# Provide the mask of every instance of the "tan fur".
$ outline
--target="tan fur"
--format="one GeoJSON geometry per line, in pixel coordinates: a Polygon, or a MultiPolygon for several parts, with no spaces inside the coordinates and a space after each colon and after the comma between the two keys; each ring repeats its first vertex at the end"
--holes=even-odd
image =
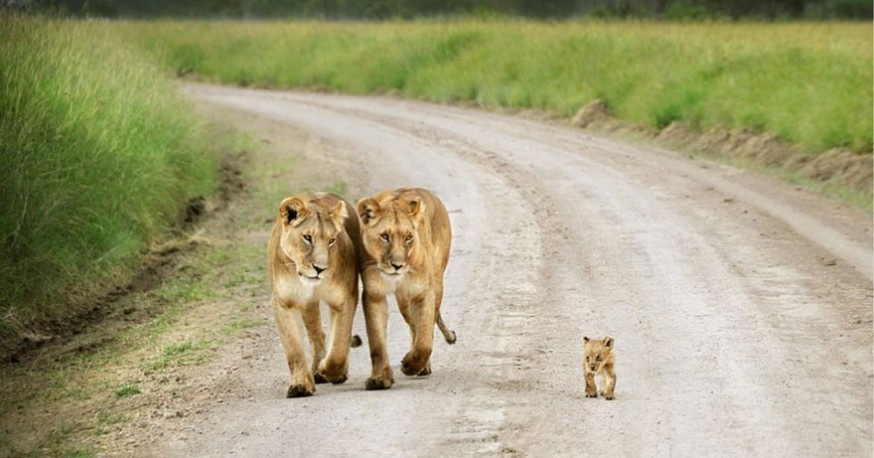
{"type": "Polygon", "coordinates": [[[451,344],[455,342],[455,333],[447,329],[440,314],[443,292],[443,274],[449,260],[451,237],[450,221],[445,207],[436,196],[424,189],[400,189],[392,191],[385,191],[374,197],[362,199],[357,207],[362,223],[363,260],[362,275],[364,290],[362,299],[372,362],[372,374],[366,383],[367,390],[391,388],[393,379],[386,346],[386,334],[388,315],[386,295],[395,294],[400,311],[410,329],[411,337],[411,349],[402,360],[402,371],[407,375],[427,375],[431,373],[430,358],[432,352],[434,324],[438,325],[446,341],[451,344]]]}
{"type": "Polygon", "coordinates": [[[583,364],[586,386],[586,397],[594,398],[598,396],[595,383],[595,373],[601,374],[602,380],[602,385],[605,385],[602,393],[607,400],[613,400],[616,381],[616,377],[614,369],[615,360],[614,355],[614,339],[608,336],[603,339],[590,339],[587,337],[583,337],[584,360],[583,364]]]}
{"type": "Polygon", "coordinates": [[[291,376],[288,398],[313,395],[316,382],[343,383],[347,378],[353,316],[357,305],[360,240],[359,220],[351,205],[334,194],[313,193],[287,198],[281,204],[273,228],[268,248],[268,264],[273,293],[272,306],[291,376]],[[329,351],[325,350],[325,334],[322,329],[319,306],[321,300],[328,305],[331,317],[331,343],[329,351]],[[307,332],[313,355],[311,370],[307,365],[301,331],[304,326],[307,332]]]}

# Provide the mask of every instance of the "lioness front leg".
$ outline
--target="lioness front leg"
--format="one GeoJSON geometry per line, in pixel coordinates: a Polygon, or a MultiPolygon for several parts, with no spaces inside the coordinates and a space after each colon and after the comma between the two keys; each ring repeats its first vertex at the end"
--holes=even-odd
{"type": "Polygon", "coordinates": [[[318,373],[318,363],[324,359],[326,352],[326,341],[325,334],[322,328],[321,318],[318,301],[314,301],[306,305],[301,311],[302,316],[311,346],[313,356],[312,365],[312,372],[315,383],[319,384],[328,382],[329,381],[318,373]]]}
{"type": "MultiPolygon", "coordinates": [[[[411,316],[411,301],[409,297],[398,294],[397,300],[401,314],[403,317],[409,328],[410,334],[410,348],[415,347],[416,331],[415,319],[411,316]]],[[[430,359],[421,370],[415,375],[422,376],[426,376],[431,374],[430,359]]]]}
{"type": "Polygon", "coordinates": [[[390,388],[394,382],[391,368],[388,362],[388,355],[386,343],[386,337],[388,318],[388,307],[385,295],[376,295],[365,293],[362,299],[365,316],[366,327],[372,365],[372,375],[366,382],[366,390],[380,390],[390,388]]]}
{"type": "Polygon", "coordinates": [[[318,373],[333,384],[341,384],[347,380],[348,368],[348,359],[351,343],[352,326],[356,305],[356,296],[354,296],[343,303],[334,305],[329,303],[331,319],[331,345],[328,354],[318,365],[318,373]]]}
{"type": "Polygon", "coordinates": [[[415,323],[413,344],[411,350],[406,354],[402,360],[402,372],[409,376],[418,375],[427,368],[430,374],[429,360],[431,355],[433,343],[433,334],[435,322],[435,299],[433,293],[429,293],[419,300],[412,300],[410,307],[413,323],[415,323]]]}
{"type": "Polygon", "coordinates": [[[306,356],[299,331],[301,317],[299,311],[295,310],[293,304],[280,304],[274,298],[273,303],[274,318],[277,324],[281,340],[285,353],[291,377],[291,382],[287,394],[288,398],[311,396],[315,391],[314,379],[306,363],[306,356]]]}

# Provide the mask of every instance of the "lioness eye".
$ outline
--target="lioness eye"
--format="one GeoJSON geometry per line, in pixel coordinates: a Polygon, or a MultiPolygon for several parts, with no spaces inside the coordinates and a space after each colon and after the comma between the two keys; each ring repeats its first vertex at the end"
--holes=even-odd
{"type": "Polygon", "coordinates": [[[329,245],[333,245],[335,243],[336,239],[337,238],[331,238],[329,241],[329,245]]]}
{"type": "Polygon", "coordinates": [[[312,239],[311,235],[303,235],[303,239],[308,243],[312,243],[312,239]]]}
{"type": "Polygon", "coordinates": [[[384,233],[380,235],[380,236],[382,240],[388,242],[389,240],[389,235],[386,233],[384,233]]]}
{"type": "Polygon", "coordinates": [[[411,235],[407,235],[406,238],[406,242],[408,242],[408,243],[412,241],[413,240],[413,236],[411,235]]]}

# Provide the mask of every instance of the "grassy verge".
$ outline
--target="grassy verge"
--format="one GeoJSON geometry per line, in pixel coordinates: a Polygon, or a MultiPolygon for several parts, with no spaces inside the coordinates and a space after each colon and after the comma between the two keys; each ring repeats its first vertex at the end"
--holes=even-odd
{"type": "Polygon", "coordinates": [[[76,297],[88,297],[130,277],[143,250],[183,218],[189,198],[213,195],[216,189],[217,154],[210,153],[193,111],[178,97],[176,88],[139,48],[124,44],[118,30],[100,22],[51,20],[0,13],[0,147],[0,349],[8,351],[18,337],[39,328],[38,323],[61,320],[76,313],[76,297]]]}
{"type": "Polygon", "coordinates": [[[775,133],[813,153],[846,146],[860,153],[870,153],[872,138],[872,25],[868,23],[797,23],[779,24],[733,23],[675,24],[640,22],[608,23],[587,22],[545,23],[519,21],[375,23],[277,22],[201,22],[159,21],[115,23],[141,46],[155,53],[167,68],[180,73],[194,72],[217,82],[288,87],[325,88],[354,93],[396,91],[404,95],[443,101],[471,101],[481,105],[544,109],[569,116],[592,99],[604,99],[612,113],[621,119],[660,128],[676,120],[701,129],[711,127],[746,128],[775,133]]]}
{"type": "MultiPolygon", "coordinates": [[[[185,369],[197,371],[216,358],[222,345],[239,338],[245,332],[265,326],[268,322],[263,306],[269,291],[262,283],[266,273],[262,240],[246,239],[229,242],[217,234],[212,241],[187,248],[174,260],[173,275],[159,287],[124,297],[118,306],[134,311],[102,321],[101,325],[73,338],[70,342],[49,344],[23,364],[0,366],[0,394],[3,400],[0,404],[0,445],[6,445],[9,456],[94,456],[118,446],[117,434],[130,420],[149,418],[164,404],[186,392],[190,397],[195,390],[190,384],[179,386],[173,382],[185,369]]],[[[191,383],[207,378],[205,373],[197,372],[191,383]]]]}
{"type": "Polygon", "coordinates": [[[277,203],[283,198],[309,189],[344,190],[348,185],[332,172],[316,178],[310,169],[298,167],[304,157],[295,150],[298,138],[262,143],[240,137],[224,138],[221,132],[229,132],[227,122],[238,126],[245,117],[234,118],[205,109],[206,116],[222,124],[206,126],[214,140],[248,152],[241,160],[246,192],[237,194],[227,207],[200,224],[189,244],[177,245],[163,266],[163,280],[118,298],[117,313],[69,339],[51,341],[19,363],[0,365],[0,456],[92,456],[104,454],[139,455],[155,446],[154,440],[183,425],[216,396],[242,396],[246,390],[226,391],[246,361],[262,360],[256,343],[265,332],[275,343],[275,330],[269,328],[269,287],[267,283],[266,245],[277,203]],[[135,430],[138,439],[131,442],[135,430]]]}

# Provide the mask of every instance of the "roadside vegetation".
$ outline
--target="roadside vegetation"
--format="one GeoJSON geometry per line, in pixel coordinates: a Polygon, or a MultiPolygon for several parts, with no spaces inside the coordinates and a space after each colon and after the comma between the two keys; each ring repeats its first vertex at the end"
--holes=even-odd
{"type": "Polygon", "coordinates": [[[317,179],[304,171],[303,156],[283,143],[272,145],[244,137],[229,127],[240,120],[227,121],[206,111],[206,131],[222,133],[211,138],[245,155],[238,157],[247,191],[236,194],[226,208],[198,224],[199,230],[182,240],[175,240],[154,255],[163,258],[145,286],[117,297],[111,307],[116,311],[82,333],[48,342],[37,351],[27,353],[19,363],[0,365],[0,456],[63,456],[136,455],[144,453],[130,442],[130,431],[157,436],[165,433],[167,427],[197,414],[216,397],[233,396],[229,386],[246,363],[262,359],[251,346],[256,335],[276,332],[268,326],[270,289],[267,284],[266,245],[277,203],[284,197],[309,189],[345,190],[346,184],[332,175],[317,179]]]}
{"type": "Polygon", "coordinates": [[[872,152],[872,23],[742,23],[572,22],[552,23],[500,20],[494,21],[385,22],[379,23],[190,21],[120,22],[112,25],[153,54],[168,69],[179,74],[195,74],[214,82],[271,87],[325,89],[361,94],[387,91],[437,101],[465,101],[488,107],[535,108],[568,116],[593,99],[603,99],[613,117],[659,129],[677,120],[697,129],[718,127],[769,132],[812,153],[845,146],[860,154],[872,152]]]}
{"type": "Polygon", "coordinates": [[[95,306],[86,300],[128,280],[141,265],[141,258],[150,243],[167,235],[170,228],[182,221],[190,198],[213,196],[217,185],[218,156],[207,143],[194,112],[179,96],[175,84],[137,48],[123,43],[119,30],[100,22],[56,20],[0,12],[0,136],[0,349],[5,352],[15,347],[22,337],[37,339],[46,322],[61,322],[95,306]]]}

